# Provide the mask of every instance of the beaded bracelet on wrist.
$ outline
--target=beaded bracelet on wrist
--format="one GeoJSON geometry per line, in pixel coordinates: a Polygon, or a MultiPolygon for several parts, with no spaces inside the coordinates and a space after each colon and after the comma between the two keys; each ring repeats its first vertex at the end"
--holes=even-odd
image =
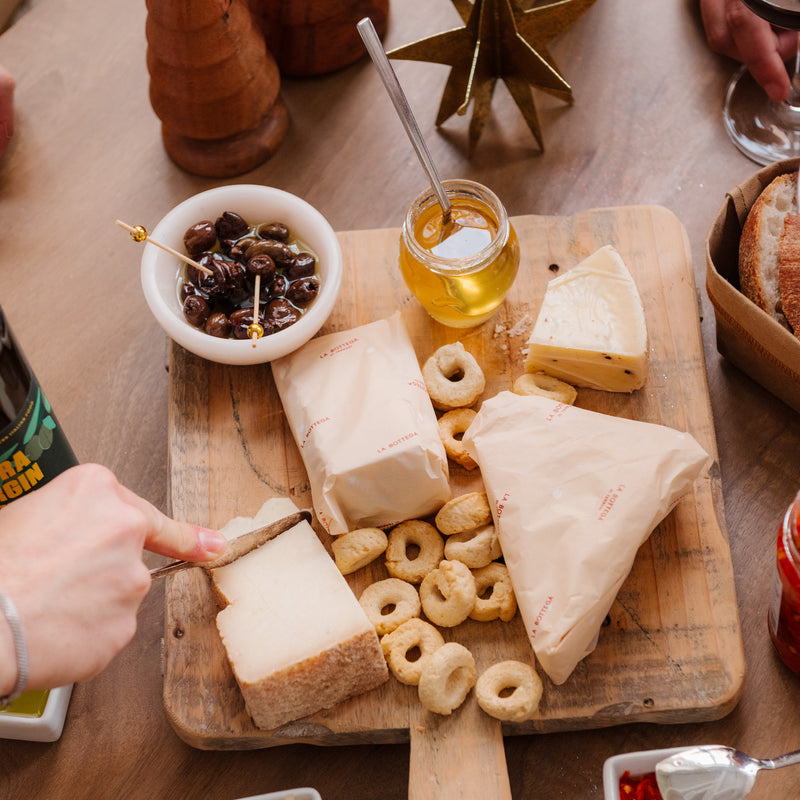
{"type": "Polygon", "coordinates": [[[27,650],[24,633],[20,617],[14,603],[0,590],[0,611],[5,617],[11,630],[16,655],[17,677],[15,684],[10,693],[0,698],[0,709],[6,709],[8,705],[23,693],[27,683],[29,670],[27,650]]]}

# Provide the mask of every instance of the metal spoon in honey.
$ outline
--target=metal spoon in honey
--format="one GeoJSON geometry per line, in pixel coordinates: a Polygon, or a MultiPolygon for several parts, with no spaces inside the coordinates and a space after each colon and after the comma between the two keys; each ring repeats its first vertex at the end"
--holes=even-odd
{"type": "Polygon", "coordinates": [[[359,21],[357,29],[390,97],[423,168],[427,175],[442,210],[441,230],[439,234],[440,242],[457,232],[460,228],[458,221],[453,218],[451,204],[407,99],[385,52],[371,20],[367,17],[359,21]]]}

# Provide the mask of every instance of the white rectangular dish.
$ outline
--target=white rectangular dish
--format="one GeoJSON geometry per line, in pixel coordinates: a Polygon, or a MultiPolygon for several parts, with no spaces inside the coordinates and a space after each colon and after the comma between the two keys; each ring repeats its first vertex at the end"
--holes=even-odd
{"type": "Polygon", "coordinates": [[[72,685],[50,690],[45,707],[41,716],[4,712],[0,714],[0,739],[11,739],[28,741],[51,742],[58,740],[62,733],[72,689],[72,685]]]}
{"type": "Polygon", "coordinates": [[[616,755],[609,758],[604,762],[603,771],[604,800],[619,800],[620,796],[619,787],[621,777],[627,770],[633,778],[655,771],[656,764],[669,756],[689,749],[691,745],[687,746],[626,753],[616,755]]]}
{"type": "Polygon", "coordinates": [[[239,800],[321,800],[321,796],[315,789],[306,787],[275,792],[242,798],[239,800]]]}

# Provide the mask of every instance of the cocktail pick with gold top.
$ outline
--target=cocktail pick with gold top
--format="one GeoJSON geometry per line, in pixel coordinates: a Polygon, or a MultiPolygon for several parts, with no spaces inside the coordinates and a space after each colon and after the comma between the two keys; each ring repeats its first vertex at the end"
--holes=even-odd
{"type": "Polygon", "coordinates": [[[469,128],[469,153],[474,150],[489,114],[492,95],[497,79],[504,82],[542,150],[544,146],[541,128],[531,89],[538,89],[571,104],[574,100],[571,88],[562,75],[547,48],[548,43],[574,23],[596,0],[558,0],[530,8],[532,1],[526,0],[451,0],[466,25],[397,48],[387,53],[390,58],[445,64],[451,67],[436,120],[437,127],[456,113],[464,115],[470,102],[475,101],[469,128]]]}
{"type": "Polygon", "coordinates": [[[258,321],[260,306],[260,293],[261,275],[256,272],[254,282],[254,293],[253,322],[247,327],[247,333],[252,342],[252,346],[255,348],[258,339],[264,335],[264,331],[263,327],[258,321]]]}
{"type": "Polygon", "coordinates": [[[197,269],[207,275],[213,275],[213,271],[202,265],[176,250],[166,245],[151,238],[144,227],[139,225],[135,226],[131,226],[117,219],[116,224],[129,232],[133,241],[140,242],[146,241],[164,250],[197,269]]]}

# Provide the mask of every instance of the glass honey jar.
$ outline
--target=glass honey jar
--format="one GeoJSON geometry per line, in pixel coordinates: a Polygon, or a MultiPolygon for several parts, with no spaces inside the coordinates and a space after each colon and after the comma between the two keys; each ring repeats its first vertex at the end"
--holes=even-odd
{"type": "Polygon", "coordinates": [[[451,327],[471,327],[481,324],[493,315],[511,287],[518,271],[520,256],[518,239],[503,205],[494,193],[483,185],[467,180],[444,181],[444,187],[451,204],[451,223],[443,227],[443,210],[433,190],[429,189],[418,196],[406,213],[401,235],[399,264],[402,275],[411,292],[434,319],[451,327]]]}
{"type": "Polygon", "coordinates": [[[768,613],[768,626],[771,639],[781,659],[794,672],[800,674],[800,526],[800,492],[785,514],[778,532],[776,569],[773,592],[768,613]]]}

